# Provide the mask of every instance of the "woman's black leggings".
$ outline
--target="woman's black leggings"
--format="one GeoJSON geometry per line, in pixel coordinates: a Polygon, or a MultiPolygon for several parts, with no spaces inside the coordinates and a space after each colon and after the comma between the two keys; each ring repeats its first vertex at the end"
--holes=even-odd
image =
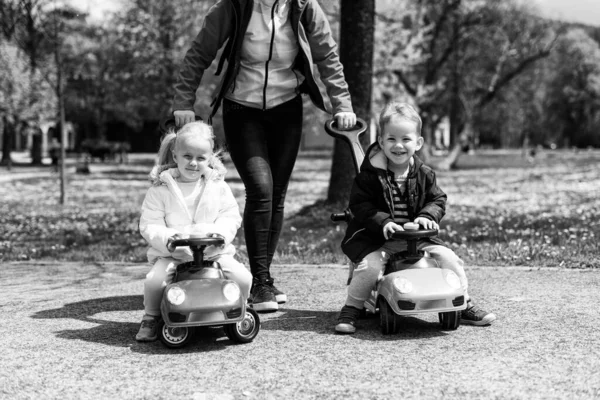
{"type": "Polygon", "coordinates": [[[246,192],[246,200],[243,218],[245,237],[251,272],[255,281],[272,282],[270,267],[277,246],[283,223],[285,197],[289,181],[299,150],[302,132],[302,98],[298,96],[292,100],[265,111],[244,106],[226,99],[223,103],[223,121],[227,148],[234,164],[244,184],[246,192]]]}

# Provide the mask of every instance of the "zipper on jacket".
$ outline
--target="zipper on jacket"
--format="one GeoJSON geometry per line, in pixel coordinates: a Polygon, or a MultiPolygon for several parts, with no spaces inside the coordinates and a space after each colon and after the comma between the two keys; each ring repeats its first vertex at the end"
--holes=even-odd
{"type": "Polygon", "coordinates": [[[265,64],[265,79],[263,89],[263,106],[262,110],[265,111],[266,109],[266,100],[268,81],[269,64],[272,58],[274,44],[275,36],[275,11],[278,6],[278,0],[276,0],[273,4],[271,12],[271,18],[272,28],[270,45],[268,58],[265,64]]]}
{"type": "Polygon", "coordinates": [[[346,240],[343,244],[345,245],[346,244],[351,240],[359,233],[365,230],[366,230],[366,228],[362,228],[354,232],[352,236],[346,240]]]}

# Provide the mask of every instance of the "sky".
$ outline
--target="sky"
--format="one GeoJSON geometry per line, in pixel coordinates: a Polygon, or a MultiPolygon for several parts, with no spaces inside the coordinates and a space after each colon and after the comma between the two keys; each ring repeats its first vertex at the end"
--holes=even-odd
{"type": "Polygon", "coordinates": [[[538,5],[544,15],[553,19],[562,20],[572,22],[578,22],[600,27],[600,0],[534,0],[538,5]]]}
{"type": "MultiPolygon", "coordinates": [[[[554,19],[583,23],[596,26],[600,26],[600,0],[533,0],[539,7],[544,16],[554,19]]],[[[108,12],[115,11],[122,7],[122,4],[126,4],[127,0],[68,0],[74,5],[79,7],[84,11],[89,12],[91,20],[98,21],[108,12]]]]}

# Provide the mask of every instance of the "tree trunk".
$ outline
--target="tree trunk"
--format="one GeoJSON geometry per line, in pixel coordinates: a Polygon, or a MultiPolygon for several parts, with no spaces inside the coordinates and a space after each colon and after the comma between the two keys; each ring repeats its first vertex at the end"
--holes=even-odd
{"type": "MultiPolygon", "coordinates": [[[[357,1],[353,0],[341,0],[340,40],[339,44],[340,59],[344,67],[345,78],[348,84],[354,111],[358,117],[362,118],[368,123],[370,118],[371,106],[373,59],[375,15],[375,0],[369,0],[357,1]]],[[[347,205],[350,191],[355,174],[351,152],[348,145],[336,139],[334,147],[327,202],[347,205]]]]}
{"type": "Polygon", "coordinates": [[[15,131],[14,124],[5,116],[3,116],[2,121],[3,128],[2,143],[2,158],[0,162],[0,165],[6,165],[9,169],[12,165],[11,153],[14,143],[14,139],[15,131]]]}

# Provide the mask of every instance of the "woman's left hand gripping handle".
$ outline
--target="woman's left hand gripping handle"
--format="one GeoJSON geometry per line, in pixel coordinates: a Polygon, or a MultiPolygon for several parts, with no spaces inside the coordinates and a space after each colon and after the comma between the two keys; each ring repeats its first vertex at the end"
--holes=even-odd
{"type": "Polygon", "coordinates": [[[175,119],[175,121],[176,127],[180,128],[184,126],[186,124],[190,122],[194,122],[196,118],[195,115],[194,111],[190,110],[177,110],[172,113],[175,119]]]}

